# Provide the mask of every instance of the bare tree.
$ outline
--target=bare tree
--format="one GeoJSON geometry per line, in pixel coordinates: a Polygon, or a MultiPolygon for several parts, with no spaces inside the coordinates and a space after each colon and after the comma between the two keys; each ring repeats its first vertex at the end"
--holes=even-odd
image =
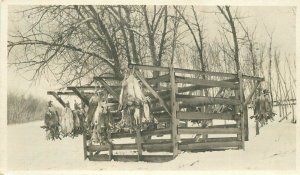
{"type": "Polygon", "coordinates": [[[229,45],[230,48],[234,54],[234,60],[236,68],[236,71],[239,72],[240,70],[239,52],[239,46],[238,42],[237,33],[235,25],[235,18],[232,16],[231,11],[229,6],[225,6],[225,7],[218,6],[218,8],[221,13],[226,20],[229,26],[230,26],[230,30],[226,29],[224,29],[232,34],[233,44],[234,42],[234,48],[233,48],[229,45]]]}

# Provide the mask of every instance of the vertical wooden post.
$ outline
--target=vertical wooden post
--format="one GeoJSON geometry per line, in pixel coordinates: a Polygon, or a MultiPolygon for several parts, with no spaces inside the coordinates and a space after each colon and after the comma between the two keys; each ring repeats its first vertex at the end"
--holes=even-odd
{"type": "Polygon", "coordinates": [[[142,140],[140,128],[137,128],[136,131],[136,142],[138,150],[138,161],[142,161],[142,140]]]}
{"type": "Polygon", "coordinates": [[[108,131],[107,132],[108,135],[107,135],[109,150],[109,160],[112,160],[113,158],[113,143],[111,141],[111,131],[110,130],[108,131]]]}
{"type": "MultiPolygon", "coordinates": [[[[84,128],[83,135],[83,146],[84,156],[84,160],[87,159],[88,155],[87,154],[87,137],[85,129],[84,128]]],[[[82,98],[81,100],[81,104],[84,102],[82,98]]],[[[88,104],[84,103],[88,106],[90,105],[88,104]]]]}
{"type": "Polygon", "coordinates": [[[171,65],[170,70],[170,74],[171,92],[171,110],[172,118],[171,123],[172,131],[171,138],[172,136],[173,154],[174,159],[178,154],[178,134],[177,130],[178,126],[178,123],[176,115],[177,110],[178,106],[176,100],[177,86],[175,80],[175,74],[174,69],[171,65]]]}
{"type": "Polygon", "coordinates": [[[256,120],[256,135],[259,135],[259,122],[260,121],[256,120]]]}
{"type": "Polygon", "coordinates": [[[86,138],[86,134],[87,133],[83,132],[83,146],[84,156],[84,160],[88,159],[87,158],[87,148],[86,141],[87,143],[86,138]]]}
{"type": "Polygon", "coordinates": [[[243,87],[243,82],[242,75],[241,71],[238,72],[239,84],[239,96],[241,103],[240,107],[241,119],[241,124],[242,136],[241,134],[242,138],[242,147],[244,151],[245,149],[245,142],[244,144],[245,140],[245,118],[243,104],[244,104],[243,87]]]}

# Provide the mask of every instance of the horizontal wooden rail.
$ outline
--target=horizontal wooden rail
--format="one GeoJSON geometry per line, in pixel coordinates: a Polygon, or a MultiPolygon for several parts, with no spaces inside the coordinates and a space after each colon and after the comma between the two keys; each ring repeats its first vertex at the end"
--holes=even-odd
{"type": "Polygon", "coordinates": [[[150,84],[160,83],[165,82],[170,82],[170,75],[168,74],[164,75],[163,75],[156,77],[150,78],[146,78],[147,82],[150,84]]]}
{"type": "Polygon", "coordinates": [[[198,150],[205,149],[213,149],[228,148],[233,148],[237,147],[237,148],[242,146],[242,142],[240,141],[230,141],[228,142],[211,142],[199,143],[179,144],[179,149],[184,151],[189,150],[193,150],[200,149],[198,150]]]}
{"type": "Polygon", "coordinates": [[[190,127],[188,128],[178,128],[178,133],[181,134],[237,134],[241,133],[241,129],[239,128],[202,128],[190,127]]]}
{"type": "Polygon", "coordinates": [[[142,144],[143,151],[144,150],[150,149],[154,150],[158,150],[163,149],[163,150],[170,149],[172,148],[172,144],[171,142],[169,143],[146,143],[142,144]]]}
{"type": "Polygon", "coordinates": [[[177,118],[183,120],[190,120],[207,119],[214,119],[229,120],[233,120],[235,119],[234,114],[233,112],[217,113],[212,113],[194,112],[184,112],[178,111],[177,114],[177,118]]]}
{"type": "MultiPolygon", "coordinates": [[[[178,68],[174,68],[175,73],[193,74],[200,75],[217,76],[221,77],[236,78],[238,77],[237,74],[227,73],[215,72],[205,71],[194,70],[178,68]]],[[[135,67],[135,68],[139,69],[156,71],[165,72],[169,72],[169,67],[161,67],[149,65],[130,64],[129,64],[128,67],[131,68],[135,67]]],[[[245,75],[243,75],[242,78],[245,79],[253,80],[264,81],[264,78],[251,76],[245,75]]]]}
{"type": "MultiPolygon", "coordinates": [[[[137,144],[112,144],[112,149],[115,150],[136,150],[137,148],[137,144]]],[[[89,145],[91,146],[87,146],[87,151],[95,152],[98,151],[107,151],[109,150],[109,146],[107,145],[89,145]]]]}
{"type": "Polygon", "coordinates": [[[213,97],[198,96],[184,95],[180,94],[176,94],[176,97],[177,101],[184,102],[182,103],[187,103],[191,105],[209,105],[216,104],[233,105],[237,105],[241,104],[240,100],[236,99],[225,98],[213,97]]]}
{"type": "MultiPolygon", "coordinates": [[[[147,131],[147,130],[141,132],[141,136],[146,136],[161,135],[169,134],[171,133],[171,129],[170,128],[166,128],[164,129],[160,129],[151,131],[147,131]]],[[[121,138],[136,137],[136,133],[134,132],[130,133],[126,133],[125,132],[121,133],[113,133],[111,134],[111,138],[121,138]]]]}
{"type": "Polygon", "coordinates": [[[176,83],[182,83],[189,84],[200,85],[204,88],[221,87],[227,88],[236,89],[239,87],[236,83],[233,82],[223,81],[207,80],[195,78],[182,77],[176,76],[176,83]]]}
{"type": "MultiPolygon", "coordinates": [[[[173,160],[173,155],[142,155],[142,160],[145,162],[165,162],[173,160]]],[[[112,158],[114,161],[127,162],[138,162],[138,158],[140,158],[136,155],[113,155],[112,158]]],[[[102,155],[89,156],[89,160],[94,161],[110,161],[109,156],[110,155],[104,154],[100,154],[102,155]]]]}
{"type": "MultiPolygon", "coordinates": [[[[172,143],[170,142],[168,143],[144,143],[142,144],[142,148],[144,151],[148,149],[155,150],[161,150],[159,149],[167,150],[172,148],[172,143]]],[[[112,144],[112,150],[134,150],[138,149],[138,148],[137,144],[112,144]]],[[[91,146],[87,146],[87,151],[91,152],[102,151],[107,151],[109,150],[109,146],[107,145],[89,145],[91,146]]]]}

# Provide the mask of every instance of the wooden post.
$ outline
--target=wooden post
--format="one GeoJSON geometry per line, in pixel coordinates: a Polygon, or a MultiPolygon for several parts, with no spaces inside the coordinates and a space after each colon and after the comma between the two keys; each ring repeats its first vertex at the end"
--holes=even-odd
{"type": "Polygon", "coordinates": [[[109,131],[111,130],[107,131],[108,136],[107,134],[108,139],[107,137],[108,140],[109,152],[109,160],[112,160],[113,158],[113,143],[111,141],[111,131],[109,131]]]}
{"type": "Polygon", "coordinates": [[[138,150],[138,161],[142,161],[142,140],[140,128],[137,128],[136,131],[136,140],[135,138],[138,150]]]}
{"type": "Polygon", "coordinates": [[[245,117],[243,109],[244,110],[243,100],[244,99],[243,84],[243,80],[241,71],[238,72],[239,84],[239,96],[241,103],[240,107],[241,119],[241,127],[242,133],[241,131],[242,143],[242,147],[244,151],[245,149],[245,132],[246,134],[245,127],[245,117]]]}
{"type": "Polygon", "coordinates": [[[84,156],[84,160],[87,159],[87,147],[86,142],[87,142],[86,138],[86,134],[87,133],[83,132],[83,146],[84,156]]]}
{"type": "Polygon", "coordinates": [[[173,154],[174,159],[178,154],[178,131],[177,129],[178,125],[178,121],[176,115],[177,110],[178,106],[176,100],[176,93],[178,89],[177,90],[177,85],[175,82],[175,75],[174,68],[172,67],[170,67],[170,73],[171,91],[171,106],[172,122],[171,120],[172,133],[171,138],[172,136],[173,154]]]}
{"type": "Polygon", "coordinates": [[[256,135],[259,135],[259,122],[260,121],[256,120],[256,135]]]}
{"type": "MultiPolygon", "coordinates": [[[[154,96],[159,100],[160,105],[162,105],[166,112],[170,115],[172,114],[170,113],[168,108],[164,101],[158,94],[147,82],[143,77],[138,71],[135,71],[135,74],[141,81],[145,86],[152,94],[154,96]]],[[[174,84],[175,82],[175,77],[174,79],[174,84]]]]}
{"type": "Polygon", "coordinates": [[[104,78],[98,77],[94,77],[94,79],[100,82],[103,86],[115,99],[119,100],[119,97],[117,93],[102,79],[104,78]]]}
{"type": "Polygon", "coordinates": [[[79,90],[75,87],[70,87],[66,88],[69,89],[73,91],[81,100],[81,101],[85,103],[85,105],[89,105],[89,101],[87,97],[83,94],[81,94],[79,90]]]}
{"type": "Polygon", "coordinates": [[[56,92],[52,91],[48,91],[47,94],[50,95],[52,95],[64,108],[66,106],[64,101],[58,96],[56,92]]]}

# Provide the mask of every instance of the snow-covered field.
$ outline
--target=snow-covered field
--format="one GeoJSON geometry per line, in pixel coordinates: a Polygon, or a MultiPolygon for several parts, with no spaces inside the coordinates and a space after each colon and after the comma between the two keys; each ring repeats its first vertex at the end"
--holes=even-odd
{"type": "Polygon", "coordinates": [[[246,142],[245,147],[245,151],[241,150],[233,150],[197,153],[181,153],[176,159],[166,163],[124,162],[94,162],[83,159],[83,149],[82,136],[74,139],[69,138],[59,141],[46,141],[44,130],[41,129],[42,122],[33,122],[25,124],[12,125],[8,126],[8,170],[87,170],[295,170],[296,166],[296,125],[291,123],[290,120],[284,120],[281,124],[276,121],[272,122],[268,125],[262,128],[260,136],[255,136],[255,126],[253,120],[249,120],[250,124],[250,141],[246,142]]]}

